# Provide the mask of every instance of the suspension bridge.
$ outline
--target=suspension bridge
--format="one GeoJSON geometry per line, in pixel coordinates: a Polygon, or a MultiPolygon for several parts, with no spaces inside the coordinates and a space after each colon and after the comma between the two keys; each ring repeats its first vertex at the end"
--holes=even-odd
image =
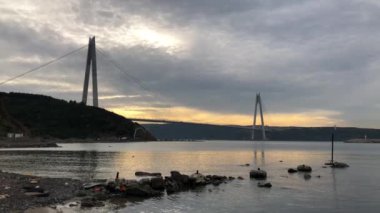
{"type": "MultiPolygon", "coordinates": [[[[8,83],[15,80],[23,77],[31,73],[36,72],[40,70],[69,56],[74,54],[87,47],[88,47],[87,54],[83,87],[82,98],[82,103],[87,104],[89,84],[90,77],[92,77],[92,98],[94,107],[99,107],[98,89],[97,70],[97,53],[103,56],[107,56],[103,50],[96,47],[95,37],[90,37],[88,45],[82,46],[59,57],[53,59],[47,62],[18,75],[9,78],[1,82],[0,81],[0,86],[8,83]]],[[[257,92],[254,107],[254,113],[253,122],[252,126],[228,125],[220,125],[208,123],[202,123],[161,119],[137,118],[127,118],[133,121],[155,123],[189,124],[221,126],[225,127],[245,129],[249,129],[252,131],[251,135],[251,139],[255,140],[254,130],[257,129],[256,119],[257,115],[257,111],[260,110],[260,114],[261,122],[260,126],[262,133],[262,139],[266,140],[264,121],[264,115],[262,107],[262,102],[260,93],[257,92]]],[[[109,61],[116,69],[126,75],[130,79],[134,81],[142,90],[147,90],[143,85],[141,80],[125,71],[118,63],[110,58],[109,61]]]]}

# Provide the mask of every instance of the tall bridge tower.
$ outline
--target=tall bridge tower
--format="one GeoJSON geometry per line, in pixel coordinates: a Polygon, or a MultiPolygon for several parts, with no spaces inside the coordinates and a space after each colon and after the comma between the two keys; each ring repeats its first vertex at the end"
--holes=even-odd
{"type": "Polygon", "coordinates": [[[251,140],[254,140],[254,132],[256,128],[256,122],[257,112],[258,106],[259,106],[261,121],[262,139],[262,140],[266,140],[265,128],[264,121],[262,106],[261,96],[260,93],[257,93],[256,95],[255,106],[253,122],[251,138],[251,140]]]}
{"type": "Polygon", "coordinates": [[[88,88],[89,85],[90,69],[92,66],[92,82],[93,90],[92,88],[93,100],[93,105],[94,107],[98,107],[98,97],[97,76],[97,68],[96,55],[96,51],[95,36],[89,38],[88,52],[87,55],[86,67],[85,74],[83,92],[82,99],[82,103],[87,104],[88,88]]]}

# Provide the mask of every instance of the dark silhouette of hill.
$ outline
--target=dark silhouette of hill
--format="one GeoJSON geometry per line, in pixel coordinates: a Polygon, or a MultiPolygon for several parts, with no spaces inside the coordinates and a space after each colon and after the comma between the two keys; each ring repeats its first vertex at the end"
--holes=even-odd
{"type": "Polygon", "coordinates": [[[76,139],[111,139],[111,140],[123,138],[129,140],[155,140],[155,137],[138,124],[121,116],[101,108],[89,106],[73,101],[69,102],[42,95],[38,95],[19,93],[0,93],[0,133],[3,137],[9,132],[22,132],[29,138],[48,138],[67,139],[71,138],[76,139]]]}
{"type": "MultiPolygon", "coordinates": [[[[251,140],[251,130],[248,128],[237,128],[228,126],[199,124],[174,123],[172,124],[144,124],[145,127],[160,140],[251,140]]],[[[332,127],[267,127],[266,135],[268,140],[285,141],[331,141],[331,134],[335,128],[332,127]]],[[[370,129],[347,127],[341,127],[336,129],[335,134],[335,139],[339,141],[344,141],[355,138],[364,138],[364,134],[369,138],[380,138],[380,129],[370,129]]],[[[261,138],[261,130],[256,129],[255,134],[259,141],[261,138]]]]}

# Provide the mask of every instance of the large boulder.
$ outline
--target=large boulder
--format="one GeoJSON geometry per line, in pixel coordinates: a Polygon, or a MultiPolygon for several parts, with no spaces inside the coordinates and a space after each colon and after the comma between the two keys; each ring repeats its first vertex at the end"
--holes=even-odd
{"type": "Polygon", "coordinates": [[[180,191],[181,189],[180,185],[170,177],[165,177],[165,184],[166,192],[169,194],[180,191]]]}
{"type": "Polygon", "coordinates": [[[312,170],[313,169],[309,166],[304,164],[302,165],[297,166],[297,171],[302,172],[311,172],[312,170]]]}
{"type": "Polygon", "coordinates": [[[193,185],[198,186],[202,185],[206,185],[206,183],[205,176],[200,173],[195,173],[190,176],[190,180],[192,181],[193,185]]]}
{"type": "Polygon", "coordinates": [[[153,178],[150,180],[151,186],[154,190],[164,190],[165,188],[165,182],[163,178],[161,177],[157,177],[153,178]]]}
{"type": "Polygon", "coordinates": [[[145,197],[150,197],[157,196],[161,195],[161,192],[158,191],[153,189],[151,186],[142,184],[130,184],[132,185],[128,185],[125,190],[124,195],[128,196],[145,197]]]}
{"type": "Polygon", "coordinates": [[[267,174],[266,171],[262,170],[258,170],[260,169],[256,170],[251,170],[250,173],[250,178],[253,178],[258,180],[262,180],[267,178],[267,174]]]}
{"type": "Polygon", "coordinates": [[[189,186],[190,182],[189,176],[187,175],[181,174],[180,172],[176,171],[171,171],[171,179],[175,181],[181,185],[184,186],[189,186]]]}
{"type": "Polygon", "coordinates": [[[139,180],[138,183],[142,185],[151,185],[151,179],[147,178],[143,178],[139,180]]]}

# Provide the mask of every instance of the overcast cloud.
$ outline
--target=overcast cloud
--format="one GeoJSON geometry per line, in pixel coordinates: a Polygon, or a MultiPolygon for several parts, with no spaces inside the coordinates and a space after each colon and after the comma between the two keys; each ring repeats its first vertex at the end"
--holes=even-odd
{"type": "MultiPolygon", "coordinates": [[[[380,99],[378,95],[380,76],[380,3],[375,0],[288,0],[137,0],[50,0],[0,0],[0,81],[24,72],[43,63],[87,44],[89,36],[95,35],[100,52],[98,56],[100,105],[126,115],[167,118],[167,114],[178,112],[177,118],[169,117],[180,120],[194,120],[204,122],[218,122],[217,116],[225,116],[225,123],[235,123],[248,124],[253,110],[253,100],[256,92],[261,92],[270,125],[339,125],[380,128],[380,99]],[[109,61],[115,61],[124,69],[121,73],[109,61]],[[140,83],[128,75],[138,78],[140,83]]],[[[47,94],[62,99],[80,101],[83,81],[86,52],[85,48],[77,53],[46,68],[0,87],[1,91],[12,91],[47,94]]]]}

